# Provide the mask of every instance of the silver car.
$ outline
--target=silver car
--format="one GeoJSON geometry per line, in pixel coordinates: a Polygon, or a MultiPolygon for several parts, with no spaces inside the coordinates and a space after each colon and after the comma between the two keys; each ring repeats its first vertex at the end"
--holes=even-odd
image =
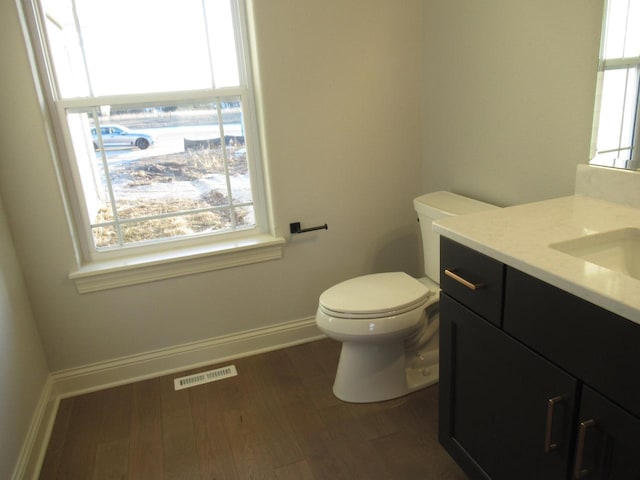
{"type": "MultiPolygon", "coordinates": [[[[117,125],[102,125],[100,128],[102,140],[104,147],[123,147],[134,146],[142,150],[147,148],[155,143],[155,138],[148,134],[137,131],[133,131],[125,127],[117,125]]],[[[96,128],[91,128],[94,148],[97,150],[100,142],[97,133],[96,128]]]]}

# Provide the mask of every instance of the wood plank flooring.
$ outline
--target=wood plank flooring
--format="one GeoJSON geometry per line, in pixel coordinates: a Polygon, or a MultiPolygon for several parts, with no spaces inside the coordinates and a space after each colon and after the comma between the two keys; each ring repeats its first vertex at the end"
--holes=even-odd
{"type": "Polygon", "coordinates": [[[63,400],[60,406],[39,479],[95,480],[100,479],[162,480],[185,479],[219,480],[226,479],[314,480],[337,479],[462,480],[467,478],[437,442],[437,385],[399,399],[372,404],[349,404],[334,398],[331,389],[341,344],[328,339],[224,363],[237,365],[238,376],[174,392],[173,378],[210,369],[214,366],[118,387],[63,400]]]}

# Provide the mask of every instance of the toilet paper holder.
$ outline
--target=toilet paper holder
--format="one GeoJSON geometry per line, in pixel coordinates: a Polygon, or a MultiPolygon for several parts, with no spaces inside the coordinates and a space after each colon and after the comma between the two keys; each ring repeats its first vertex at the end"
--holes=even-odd
{"type": "Polygon", "coordinates": [[[308,228],[302,229],[301,227],[301,223],[299,222],[292,222],[294,223],[290,223],[290,233],[293,234],[299,234],[314,231],[323,229],[328,230],[328,226],[326,223],[323,225],[308,228]]]}

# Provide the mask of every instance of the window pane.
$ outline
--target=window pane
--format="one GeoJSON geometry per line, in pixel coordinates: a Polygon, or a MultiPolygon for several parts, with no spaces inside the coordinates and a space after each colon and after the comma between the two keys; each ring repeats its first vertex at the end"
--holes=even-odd
{"type": "Polygon", "coordinates": [[[210,41],[209,46],[210,46],[213,68],[215,85],[217,88],[224,87],[240,86],[237,58],[237,48],[233,26],[234,24],[229,0],[211,0],[206,3],[206,9],[208,21],[208,29],[210,41]]]}
{"type": "Polygon", "coordinates": [[[637,25],[640,25],[640,2],[636,1],[632,1],[629,6],[629,10],[627,24],[627,38],[625,48],[625,57],[633,57],[640,56],[640,30],[637,25]]]}
{"type": "Polygon", "coordinates": [[[153,0],[111,0],[107,2],[96,2],[92,0],[45,0],[46,22],[53,58],[60,84],[60,94],[65,98],[87,95],[87,88],[91,96],[96,96],[193,90],[225,86],[239,86],[239,77],[233,19],[229,0],[187,0],[164,2],[153,0]],[[91,85],[87,86],[86,71],[91,85]],[[73,13],[74,2],[77,21],[73,13]]]}
{"type": "Polygon", "coordinates": [[[604,72],[604,76],[598,128],[597,147],[598,152],[630,147],[632,143],[635,118],[638,84],[637,69],[628,69],[612,70],[604,72]]]}
{"type": "Polygon", "coordinates": [[[246,148],[242,145],[237,146],[230,148],[229,161],[229,170],[231,190],[233,198],[235,204],[244,203],[252,203],[253,201],[249,178],[249,173],[246,148]]]}
{"type": "Polygon", "coordinates": [[[119,245],[119,237],[117,232],[114,226],[110,225],[96,227],[92,229],[92,235],[95,240],[95,246],[98,248],[102,248],[115,247],[119,245]]]}
{"type": "Polygon", "coordinates": [[[244,207],[239,207],[234,210],[235,220],[236,224],[238,228],[245,227],[252,227],[255,223],[255,217],[254,210],[252,206],[248,206],[244,207]]]}
{"type": "Polygon", "coordinates": [[[183,0],[179,2],[159,2],[150,0],[111,0],[107,2],[97,2],[90,0],[76,0],[94,96],[103,95],[207,88],[211,85],[204,21],[194,22],[193,18],[201,17],[201,3],[197,0],[183,0]]]}
{"type": "Polygon", "coordinates": [[[242,105],[239,98],[233,98],[221,103],[226,152],[226,159],[230,183],[231,194],[234,204],[245,203],[251,203],[253,200],[250,186],[247,156],[247,150],[245,144],[244,128],[242,120],[243,116],[242,105]]]}
{"type": "Polygon", "coordinates": [[[242,214],[242,223],[234,223],[229,206],[252,207],[252,197],[245,153],[236,158],[234,153],[245,150],[240,102],[236,99],[227,99],[219,110],[216,102],[185,105],[158,105],[138,107],[103,107],[87,112],[69,112],[67,116],[71,131],[75,155],[80,159],[78,171],[88,209],[88,218],[92,226],[95,247],[114,245],[113,235],[116,231],[116,244],[143,241],[233,229],[236,225],[246,227],[255,225],[254,215],[242,214]],[[222,114],[224,125],[227,141],[221,141],[221,127],[217,112],[222,114]]]}
{"type": "Polygon", "coordinates": [[[625,0],[609,0],[607,15],[607,24],[605,34],[605,42],[604,59],[614,58],[631,57],[640,55],[640,31],[637,27],[640,23],[640,2],[625,0]]]}
{"type": "Polygon", "coordinates": [[[137,222],[127,223],[123,224],[122,229],[124,242],[128,244],[142,242],[193,235],[199,233],[205,233],[220,230],[227,230],[230,226],[229,214],[227,210],[218,212],[203,212],[194,214],[174,216],[137,222]]]}

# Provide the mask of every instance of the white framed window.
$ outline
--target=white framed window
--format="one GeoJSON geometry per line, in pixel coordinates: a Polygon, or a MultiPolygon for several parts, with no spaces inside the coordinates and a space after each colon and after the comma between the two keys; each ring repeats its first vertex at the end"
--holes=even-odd
{"type": "Polygon", "coordinates": [[[591,151],[591,164],[636,170],[640,168],[640,149],[635,147],[640,140],[640,122],[638,122],[640,105],[638,100],[640,81],[640,18],[640,0],[606,0],[605,6],[598,77],[597,93],[591,151]]]}
{"type": "MultiPolygon", "coordinates": [[[[111,0],[105,3],[88,0],[24,0],[42,84],[57,141],[83,264],[71,277],[78,278],[162,263],[163,251],[171,265],[182,256],[191,258],[195,247],[199,258],[208,251],[216,255],[254,248],[283,242],[270,235],[266,192],[259,147],[248,43],[247,17],[243,0],[111,0]]],[[[251,254],[246,263],[263,260],[263,256],[251,254]]],[[[237,257],[231,264],[243,264],[237,257]]],[[[219,265],[230,266],[225,259],[219,265]]]]}

